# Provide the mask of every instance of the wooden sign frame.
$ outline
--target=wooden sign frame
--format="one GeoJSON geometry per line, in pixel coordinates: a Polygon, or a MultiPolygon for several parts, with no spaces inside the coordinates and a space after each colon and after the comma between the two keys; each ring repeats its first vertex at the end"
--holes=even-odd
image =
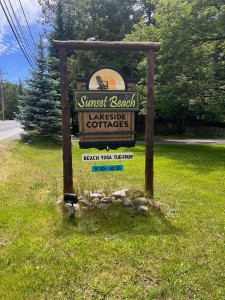
{"type": "Polygon", "coordinates": [[[154,52],[160,51],[160,43],[146,42],[120,42],[98,41],[80,41],[76,40],[68,41],[61,41],[53,40],[53,45],[60,53],[60,76],[61,98],[62,118],[63,152],[63,167],[64,189],[64,193],[73,193],[73,182],[72,159],[71,141],[70,122],[69,92],[68,81],[67,58],[68,51],[77,50],[122,51],[142,51],[147,52],[147,72],[146,76],[147,82],[147,101],[146,106],[145,129],[145,142],[146,146],[145,157],[145,191],[148,195],[153,197],[154,195],[153,174],[154,176],[153,167],[153,148],[154,126],[154,52]]]}

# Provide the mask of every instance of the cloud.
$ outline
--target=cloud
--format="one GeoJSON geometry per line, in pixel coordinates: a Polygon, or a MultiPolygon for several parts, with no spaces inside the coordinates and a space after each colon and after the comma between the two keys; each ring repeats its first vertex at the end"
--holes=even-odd
{"type": "MultiPolygon", "coordinates": [[[[32,25],[37,23],[37,19],[40,18],[41,14],[41,8],[39,4],[38,5],[38,0],[21,0],[22,5],[29,25],[32,25]]],[[[25,22],[22,24],[25,25],[25,22]]],[[[23,17],[23,21],[25,21],[24,19],[23,17]]]]}
{"type": "MultiPolygon", "coordinates": [[[[0,5],[0,55],[8,55],[16,52],[20,49],[17,41],[13,34],[12,30],[4,13],[0,5]]],[[[34,25],[38,26],[37,21],[41,16],[41,8],[39,4],[38,5],[38,0],[20,0],[22,4],[27,20],[31,30],[35,28],[34,25]]],[[[32,40],[22,11],[19,0],[10,0],[17,18],[23,31],[28,43],[32,42],[32,40]]],[[[10,6],[10,1],[1,1],[6,11],[5,2],[7,5],[7,7],[14,21],[14,24],[17,25],[16,20],[10,6]]],[[[20,31],[17,26],[18,33],[20,31]]]]}
{"type": "Polygon", "coordinates": [[[12,39],[11,36],[12,35],[6,34],[2,35],[4,36],[0,36],[0,56],[3,55],[7,55],[12,54],[18,51],[20,48],[16,40],[12,39]]]}

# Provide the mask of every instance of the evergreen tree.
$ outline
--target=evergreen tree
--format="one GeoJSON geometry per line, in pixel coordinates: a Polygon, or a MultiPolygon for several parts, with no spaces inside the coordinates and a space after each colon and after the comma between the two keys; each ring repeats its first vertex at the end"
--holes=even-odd
{"type": "Polygon", "coordinates": [[[15,117],[15,115],[18,111],[18,87],[17,85],[10,82],[6,82],[3,86],[4,90],[5,108],[5,118],[8,119],[14,119],[15,117]]]}
{"type": "MultiPolygon", "coordinates": [[[[134,29],[134,25],[143,18],[147,23],[151,22],[152,8],[151,1],[145,0],[82,0],[55,0],[50,2],[47,0],[38,0],[42,7],[44,20],[52,25],[52,30],[49,36],[50,44],[52,39],[65,40],[95,40],[122,41],[125,37],[125,35],[129,33],[134,29]]],[[[135,76],[137,62],[143,57],[143,54],[135,52],[136,53],[108,51],[77,51],[68,53],[69,59],[68,64],[70,87],[74,86],[78,75],[87,76],[97,67],[107,65],[111,65],[117,68],[123,72],[125,76],[130,77],[135,76]]],[[[57,59],[59,55],[50,45],[50,55],[55,65],[59,65],[57,59]]]]}
{"type": "Polygon", "coordinates": [[[38,45],[38,51],[37,55],[35,59],[35,63],[36,71],[30,71],[31,75],[31,78],[27,80],[27,85],[25,89],[24,89],[20,98],[20,111],[18,117],[25,130],[42,136],[50,136],[55,137],[61,135],[61,113],[60,108],[59,93],[57,92],[59,83],[53,78],[53,74],[49,72],[49,68],[47,60],[44,53],[45,49],[43,42],[43,38],[40,36],[40,41],[38,45]]]}

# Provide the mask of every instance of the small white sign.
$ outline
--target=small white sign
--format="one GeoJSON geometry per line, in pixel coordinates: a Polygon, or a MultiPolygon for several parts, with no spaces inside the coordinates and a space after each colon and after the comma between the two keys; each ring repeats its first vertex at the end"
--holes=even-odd
{"type": "Polygon", "coordinates": [[[90,162],[105,161],[122,160],[132,160],[133,158],[133,153],[107,153],[103,154],[83,154],[82,157],[82,162],[90,162]]]}

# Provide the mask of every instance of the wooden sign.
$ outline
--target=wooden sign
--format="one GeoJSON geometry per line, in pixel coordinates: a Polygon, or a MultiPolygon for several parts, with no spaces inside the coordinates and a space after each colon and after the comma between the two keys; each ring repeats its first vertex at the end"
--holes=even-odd
{"type": "Polygon", "coordinates": [[[78,111],[139,111],[139,92],[137,91],[128,92],[120,91],[121,92],[115,91],[106,91],[108,92],[102,91],[74,91],[74,96],[75,110],[78,111]]]}
{"type": "Polygon", "coordinates": [[[79,141],[80,147],[84,149],[91,148],[96,148],[101,150],[106,149],[107,145],[108,145],[110,149],[116,149],[119,147],[128,147],[134,146],[134,124],[135,126],[134,113],[132,112],[80,112],[78,118],[79,116],[79,141]]]}
{"type": "Polygon", "coordinates": [[[88,134],[96,132],[100,133],[100,134],[104,132],[106,133],[113,132],[117,133],[122,131],[123,133],[125,132],[129,132],[133,130],[133,124],[132,115],[128,112],[116,112],[112,113],[108,112],[89,112],[91,113],[82,114],[80,120],[81,121],[80,128],[80,133],[87,134],[88,134]]]}
{"type": "Polygon", "coordinates": [[[128,92],[128,82],[119,71],[111,67],[102,67],[95,70],[90,76],[90,78],[83,83],[79,80],[78,88],[83,88],[74,92],[75,108],[78,112],[79,128],[79,142],[80,148],[86,149],[89,148],[96,148],[100,150],[105,149],[116,149],[120,147],[133,147],[135,144],[134,137],[135,127],[135,111],[139,111],[139,92],[134,90],[134,83],[133,85],[133,91],[130,84],[128,92]],[[84,90],[85,85],[88,90],[84,90]]]}

